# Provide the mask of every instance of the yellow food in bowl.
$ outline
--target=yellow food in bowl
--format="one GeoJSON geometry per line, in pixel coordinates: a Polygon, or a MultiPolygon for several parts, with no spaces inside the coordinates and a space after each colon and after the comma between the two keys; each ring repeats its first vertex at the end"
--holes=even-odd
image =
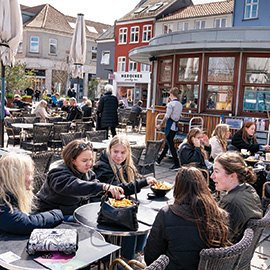
{"type": "Polygon", "coordinates": [[[110,199],[110,203],[112,206],[119,207],[129,207],[133,205],[134,203],[130,200],[126,199],[118,200],[114,199],[110,199]]]}
{"type": "Polygon", "coordinates": [[[171,189],[172,188],[171,185],[165,182],[161,183],[163,182],[159,182],[159,183],[152,185],[152,188],[157,189],[171,189]]]}
{"type": "Polygon", "coordinates": [[[249,161],[256,161],[256,160],[250,157],[245,160],[249,161]]]}

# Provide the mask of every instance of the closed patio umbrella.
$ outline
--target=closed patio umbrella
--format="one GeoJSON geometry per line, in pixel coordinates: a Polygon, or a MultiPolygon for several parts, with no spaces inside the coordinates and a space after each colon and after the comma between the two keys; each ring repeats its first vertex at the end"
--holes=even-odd
{"type": "Polygon", "coordinates": [[[0,141],[2,148],[4,145],[4,105],[5,83],[5,65],[13,66],[15,61],[15,57],[20,40],[21,42],[22,32],[22,19],[19,4],[17,0],[0,0],[0,51],[1,73],[2,82],[1,85],[1,112],[0,135],[0,141]]]}
{"type": "Polygon", "coordinates": [[[78,14],[75,28],[72,40],[70,52],[70,59],[73,66],[72,67],[72,77],[77,77],[77,94],[76,96],[78,101],[78,97],[79,91],[78,93],[79,83],[79,78],[83,78],[83,64],[85,63],[86,53],[86,34],[84,16],[83,14],[78,14]]]}

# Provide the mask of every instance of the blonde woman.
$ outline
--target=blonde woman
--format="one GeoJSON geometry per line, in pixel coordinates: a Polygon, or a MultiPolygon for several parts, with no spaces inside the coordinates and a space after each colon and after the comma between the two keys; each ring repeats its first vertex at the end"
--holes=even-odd
{"type": "Polygon", "coordinates": [[[220,154],[226,152],[227,143],[227,139],[229,139],[230,135],[229,125],[225,124],[218,124],[212,134],[212,136],[209,141],[209,142],[211,146],[211,152],[210,157],[214,159],[220,154]]]}
{"type": "MultiPolygon", "coordinates": [[[[124,195],[129,195],[134,194],[134,173],[136,173],[136,169],[133,163],[129,141],[127,136],[120,135],[116,135],[110,142],[108,148],[104,150],[98,162],[94,166],[94,171],[96,174],[97,179],[108,184],[112,181],[112,185],[117,185],[124,189],[124,195]],[[127,165],[126,167],[123,165],[127,165]]],[[[143,249],[145,245],[147,235],[142,235],[138,236],[133,236],[123,237],[122,241],[122,245],[121,254],[125,259],[129,260],[134,258],[136,252],[140,253],[143,249]]],[[[143,180],[136,181],[136,188],[137,192],[140,192],[141,188],[150,185],[157,183],[156,179],[152,177],[148,177],[143,180]]]]}
{"type": "Polygon", "coordinates": [[[44,123],[46,122],[46,118],[50,117],[49,116],[46,110],[47,104],[48,103],[44,100],[41,100],[38,104],[36,108],[33,111],[34,115],[35,113],[37,118],[38,117],[42,119],[41,120],[40,122],[44,122],[44,123]]]}
{"type": "Polygon", "coordinates": [[[57,209],[42,213],[36,214],[32,214],[33,207],[33,196],[31,183],[33,179],[34,164],[30,156],[10,152],[3,155],[0,160],[0,232],[3,231],[15,234],[30,234],[33,229],[40,228],[53,227],[61,223],[63,219],[62,211],[57,209]]]}

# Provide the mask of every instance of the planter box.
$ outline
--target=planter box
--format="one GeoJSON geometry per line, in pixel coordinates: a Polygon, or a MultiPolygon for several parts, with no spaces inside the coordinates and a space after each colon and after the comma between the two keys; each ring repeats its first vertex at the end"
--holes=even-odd
{"type": "Polygon", "coordinates": [[[31,103],[32,101],[32,99],[31,98],[23,97],[22,96],[22,101],[28,102],[31,103]]]}
{"type": "Polygon", "coordinates": [[[7,98],[7,107],[12,108],[12,106],[13,98],[7,98]]]}

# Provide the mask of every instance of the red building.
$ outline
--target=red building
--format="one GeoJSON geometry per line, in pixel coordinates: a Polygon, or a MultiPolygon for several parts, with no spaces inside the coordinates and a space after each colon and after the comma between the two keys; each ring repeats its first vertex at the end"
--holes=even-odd
{"type": "Polygon", "coordinates": [[[118,98],[123,100],[126,106],[131,106],[141,99],[143,102],[143,107],[149,107],[151,106],[149,97],[151,92],[151,78],[150,74],[151,68],[149,65],[138,63],[130,60],[128,56],[131,49],[136,49],[137,47],[146,46],[155,33],[154,24],[157,19],[161,18],[192,4],[192,0],[168,0],[163,2],[156,0],[142,0],[135,8],[123,17],[115,22],[115,57],[114,72],[115,78],[113,82],[116,93],[118,98]]]}

